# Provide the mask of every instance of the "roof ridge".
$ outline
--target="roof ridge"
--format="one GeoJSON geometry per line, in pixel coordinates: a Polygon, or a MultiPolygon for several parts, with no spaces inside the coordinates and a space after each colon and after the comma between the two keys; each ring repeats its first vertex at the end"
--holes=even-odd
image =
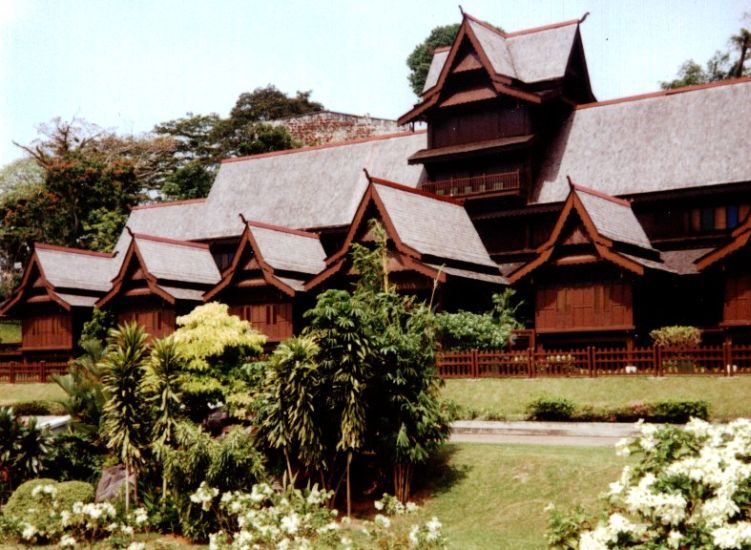
{"type": "Polygon", "coordinates": [[[722,80],[706,83],[686,86],[674,89],[662,90],[607,100],[583,104],[576,106],[575,110],[581,110],[598,107],[658,97],[670,96],[717,87],[729,86],[751,82],[751,76],[746,76],[738,78],[722,80]]]}
{"type": "Polygon", "coordinates": [[[116,254],[89,250],[42,243],[33,243],[34,249],[52,250],[55,251],[100,257],[113,258],[116,254]]]}
{"type": "Polygon", "coordinates": [[[253,227],[287,233],[314,239],[319,240],[319,235],[315,233],[311,232],[287,227],[258,221],[246,220],[246,225],[253,227]]]}
{"type": "Polygon", "coordinates": [[[172,201],[167,201],[148,204],[136,205],[130,210],[138,210],[154,208],[173,206],[177,206],[186,204],[190,204],[204,202],[208,199],[205,198],[197,198],[193,199],[187,199],[172,201]]]}
{"type": "Polygon", "coordinates": [[[631,208],[631,203],[624,199],[618,198],[598,190],[583,186],[572,181],[571,180],[571,185],[572,189],[592,195],[615,203],[624,206],[631,208]]]}
{"type": "Polygon", "coordinates": [[[415,131],[406,131],[362,138],[357,138],[343,141],[312,146],[289,149],[239,157],[228,158],[221,161],[221,164],[225,164],[244,161],[306,152],[324,149],[376,141],[405,137],[412,135],[424,134],[428,130],[419,130],[415,131]]]}
{"type": "Polygon", "coordinates": [[[140,233],[133,233],[132,235],[133,239],[139,239],[148,240],[156,242],[163,242],[161,243],[204,249],[209,250],[209,245],[205,243],[199,243],[190,241],[186,241],[164,237],[157,236],[140,233]]]}
{"type": "Polygon", "coordinates": [[[564,21],[541,26],[524,29],[503,34],[507,38],[513,38],[524,35],[551,30],[562,27],[580,23],[582,19],[572,19],[564,21]]]}
{"type": "Polygon", "coordinates": [[[505,32],[497,28],[488,22],[480,19],[465,12],[463,12],[463,16],[468,19],[474,22],[499,35],[504,38],[508,36],[505,32]]]}
{"type": "Polygon", "coordinates": [[[433,53],[434,54],[450,50],[452,46],[440,46],[442,47],[438,47],[434,48],[433,53]]]}
{"type": "Polygon", "coordinates": [[[383,185],[398,190],[403,191],[422,196],[447,203],[464,208],[458,200],[443,196],[438,195],[424,190],[411,187],[399,183],[373,176],[368,174],[367,176],[371,184],[383,185]]]}

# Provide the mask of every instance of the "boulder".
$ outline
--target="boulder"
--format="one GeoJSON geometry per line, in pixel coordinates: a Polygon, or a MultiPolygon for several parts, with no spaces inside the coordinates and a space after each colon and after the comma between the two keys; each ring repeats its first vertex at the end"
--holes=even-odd
{"type": "MultiPolygon", "coordinates": [[[[124,498],[125,488],[125,468],[122,464],[103,469],[95,494],[95,502],[114,501],[124,498]]],[[[132,471],[128,482],[131,486],[131,495],[136,488],[136,476],[132,471]]]]}

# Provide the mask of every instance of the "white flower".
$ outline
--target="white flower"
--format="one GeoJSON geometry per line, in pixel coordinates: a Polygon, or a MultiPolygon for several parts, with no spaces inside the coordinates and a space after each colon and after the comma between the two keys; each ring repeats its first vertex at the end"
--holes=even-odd
{"type": "Polygon", "coordinates": [[[148,519],[148,515],[147,511],[143,508],[139,508],[135,510],[134,518],[136,525],[141,525],[145,523],[148,519]]]}
{"type": "Polygon", "coordinates": [[[680,547],[680,542],[683,537],[681,533],[677,531],[671,530],[668,536],[668,543],[670,547],[676,549],[680,547]]]}
{"type": "Polygon", "coordinates": [[[141,542],[132,542],[127,548],[127,550],[145,550],[145,543],[141,542]]]}
{"type": "Polygon", "coordinates": [[[22,539],[26,540],[30,540],[34,537],[37,532],[36,528],[32,525],[28,523],[25,523],[21,535],[22,539]]]}
{"type": "Polygon", "coordinates": [[[377,500],[374,502],[374,506],[376,510],[381,511],[384,509],[384,504],[382,500],[377,500]]]}
{"type": "Polygon", "coordinates": [[[68,535],[63,535],[65,536],[62,536],[59,542],[59,546],[63,548],[71,547],[75,547],[77,543],[77,542],[72,536],[68,535]]]}
{"type": "Polygon", "coordinates": [[[299,516],[293,511],[292,513],[282,518],[280,525],[281,529],[285,532],[292,535],[296,533],[299,527],[300,521],[299,516]]]}
{"type": "Polygon", "coordinates": [[[61,523],[63,527],[67,526],[69,524],[71,517],[71,512],[67,510],[63,510],[60,517],[61,519],[61,523]]]}
{"type": "Polygon", "coordinates": [[[124,535],[128,536],[132,536],[134,534],[134,530],[133,527],[126,525],[121,525],[121,531],[124,535]]]}
{"type": "Polygon", "coordinates": [[[375,524],[380,527],[387,529],[391,526],[391,521],[385,516],[381,514],[376,514],[375,519],[375,524]]]}
{"type": "Polygon", "coordinates": [[[436,516],[432,517],[430,521],[426,523],[426,526],[429,531],[437,531],[441,529],[442,525],[436,516]]]}
{"type": "Polygon", "coordinates": [[[407,502],[406,505],[406,512],[409,513],[414,513],[420,508],[413,502],[407,502]]]}
{"type": "Polygon", "coordinates": [[[615,445],[616,451],[616,456],[626,457],[630,455],[630,446],[633,441],[629,438],[623,438],[618,441],[615,445]]]}

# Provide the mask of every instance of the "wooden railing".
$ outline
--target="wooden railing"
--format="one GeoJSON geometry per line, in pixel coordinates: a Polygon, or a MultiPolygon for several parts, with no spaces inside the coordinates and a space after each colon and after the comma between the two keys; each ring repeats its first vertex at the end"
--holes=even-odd
{"type": "Polygon", "coordinates": [[[64,361],[46,361],[32,362],[10,361],[0,361],[0,383],[27,383],[36,382],[43,383],[49,381],[49,377],[54,374],[67,374],[68,370],[68,363],[64,361]]]}
{"type": "Polygon", "coordinates": [[[678,375],[711,375],[730,376],[738,374],[751,374],[751,346],[725,345],[718,346],[705,346],[694,348],[663,348],[659,347],[615,348],[599,348],[591,347],[569,350],[482,351],[478,350],[437,352],[436,364],[442,378],[522,377],[530,378],[541,377],[590,377],[624,375],[628,376],[639,375],[661,376],[678,375]]]}
{"type": "Polygon", "coordinates": [[[515,193],[519,191],[520,187],[520,170],[510,172],[486,174],[468,177],[452,178],[424,184],[422,189],[439,195],[454,196],[464,196],[476,194],[495,193],[515,193]]]}

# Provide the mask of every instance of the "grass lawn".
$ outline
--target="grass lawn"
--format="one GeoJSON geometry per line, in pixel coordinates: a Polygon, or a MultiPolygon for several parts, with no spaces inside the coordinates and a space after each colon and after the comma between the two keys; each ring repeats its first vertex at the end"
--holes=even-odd
{"type": "Polygon", "coordinates": [[[725,420],[742,416],[751,416],[751,400],[747,399],[751,391],[751,377],[741,376],[730,378],[723,377],[681,376],[656,378],[648,377],[628,377],[596,378],[481,379],[477,380],[457,379],[447,380],[443,395],[459,404],[466,416],[468,410],[475,410],[479,418],[502,418],[512,420],[524,419],[526,404],[543,395],[567,397],[579,405],[590,405],[596,407],[612,407],[640,401],[654,401],[668,399],[702,399],[710,402],[710,413],[713,420],[725,420]]]}
{"type": "Polygon", "coordinates": [[[43,401],[61,399],[65,397],[65,393],[55,383],[20,383],[16,384],[0,384],[0,405],[10,405],[15,402],[24,401],[41,400],[43,401]]]}
{"type": "Polygon", "coordinates": [[[7,323],[0,323],[0,343],[14,343],[21,342],[21,327],[20,323],[13,324],[7,323]]]}
{"type": "Polygon", "coordinates": [[[446,462],[428,474],[434,477],[415,496],[419,502],[421,495],[432,494],[422,503],[421,519],[426,520],[435,515],[441,520],[452,549],[472,550],[489,549],[524,549],[545,548],[544,535],[546,530],[548,514],[544,509],[551,502],[561,509],[568,510],[578,503],[593,512],[596,508],[598,496],[607,489],[609,483],[617,479],[627,459],[615,457],[614,449],[543,446],[473,444],[449,444],[444,451],[446,462]]]}

